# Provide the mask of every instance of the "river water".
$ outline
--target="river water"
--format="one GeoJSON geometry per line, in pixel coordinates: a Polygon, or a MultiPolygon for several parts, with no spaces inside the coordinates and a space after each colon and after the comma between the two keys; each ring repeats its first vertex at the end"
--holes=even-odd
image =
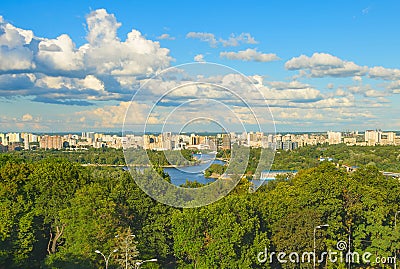
{"type": "Polygon", "coordinates": [[[164,171],[169,174],[171,179],[171,183],[178,186],[185,184],[186,180],[191,181],[196,181],[200,183],[205,184],[216,181],[212,178],[206,178],[203,172],[212,164],[218,164],[222,165],[226,162],[219,160],[215,160],[215,154],[193,154],[194,158],[202,162],[198,165],[192,166],[188,166],[176,168],[164,168],[164,171]]]}

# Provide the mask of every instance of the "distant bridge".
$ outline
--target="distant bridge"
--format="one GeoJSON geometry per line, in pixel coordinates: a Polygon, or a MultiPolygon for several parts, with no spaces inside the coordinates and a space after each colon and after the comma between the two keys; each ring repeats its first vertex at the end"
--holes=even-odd
{"type": "Polygon", "coordinates": [[[293,174],[293,175],[297,174],[298,171],[296,170],[266,170],[262,171],[260,176],[260,180],[272,180],[276,178],[276,176],[280,175],[289,174],[293,174]]]}
{"type": "Polygon", "coordinates": [[[396,178],[400,178],[400,173],[392,172],[381,171],[384,176],[389,177],[396,178]]]}

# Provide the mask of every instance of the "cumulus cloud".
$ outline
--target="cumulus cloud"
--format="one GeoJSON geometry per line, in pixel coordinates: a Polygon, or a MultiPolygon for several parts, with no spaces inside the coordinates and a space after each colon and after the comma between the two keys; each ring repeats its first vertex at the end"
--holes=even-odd
{"type": "Polygon", "coordinates": [[[189,38],[198,39],[201,41],[209,43],[210,46],[216,48],[220,43],[223,47],[227,47],[238,46],[241,44],[257,44],[258,42],[248,33],[242,33],[239,35],[231,34],[229,38],[227,39],[220,38],[216,38],[214,34],[206,32],[191,32],[187,33],[186,38],[189,38]]]}
{"type": "Polygon", "coordinates": [[[88,75],[83,79],[71,78],[59,76],[60,77],[48,76],[43,76],[37,80],[35,85],[42,88],[59,89],[63,88],[70,89],[75,89],[80,90],[87,89],[91,89],[99,91],[103,91],[104,87],[103,83],[93,75],[88,75]]]}
{"type": "Polygon", "coordinates": [[[263,88],[262,91],[265,97],[269,100],[289,100],[296,103],[305,102],[315,102],[322,99],[323,97],[320,91],[314,88],[295,89],[291,89],[279,90],[272,88],[263,88]]]}
{"type": "Polygon", "coordinates": [[[33,52],[27,47],[33,39],[33,32],[28,30],[24,30],[16,27],[4,21],[3,17],[0,16],[0,71],[12,71],[29,70],[35,68],[35,64],[33,61],[33,52]]]}
{"type": "Polygon", "coordinates": [[[33,116],[28,113],[26,114],[24,114],[21,119],[23,121],[32,121],[33,120],[33,116]]]}
{"type": "MultiPolygon", "coordinates": [[[[344,60],[330,54],[324,53],[314,53],[311,57],[304,55],[298,57],[294,57],[285,63],[285,68],[288,70],[299,70],[299,77],[303,76],[318,77],[352,77],[353,82],[361,83],[364,77],[375,79],[379,79],[391,81],[400,80],[400,69],[392,68],[387,68],[380,66],[371,67],[358,65],[353,62],[344,60]]],[[[369,97],[381,95],[376,92],[370,91],[369,97]]]]}
{"type": "Polygon", "coordinates": [[[128,128],[130,123],[135,124],[143,124],[147,121],[148,124],[157,124],[158,120],[154,117],[147,118],[149,117],[144,111],[148,111],[150,107],[146,104],[143,104],[135,102],[121,102],[116,105],[110,105],[94,109],[76,112],[74,115],[79,118],[82,124],[86,124],[95,128],[119,128],[124,122],[125,116],[127,112],[128,108],[130,108],[129,112],[130,111],[135,113],[134,116],[127,115],[127,120],[125,123],[128,128]],[[130,121],[134,119],[135,123],[130,121]]]}
{"type": "Polygon", "coordinates": [[[36,56],[37,61],[43,71],[52,74],[56,73],[60,73],[60,71],[67,71],[61,73],[65,73],[71,71],[78,71],[84,69],[84,56],[85,50],[82,48],[78,50],[73,42],[69,36],[64,34],[54,39],[44,39],[39,43],[38,47],[39,49],[36,56]]]}
{"type": "Polygon", "coordinates": [[[136,77],[143,78],[148,77],[169,66],[172,59],[167,48],[162,48],[158,42],[147,39],[138,31],[132,28],[124,41],[117,36],[118,29],[121,25],[113,14],[109,14],[105,9],[97,9],[86,16],[87,32],[86,43],[78,48],[68,34],[63,34],[54,39],[34,36],[33,32],[15,27],[0,17],[0,75],[0,91],[3,96],[21,95],[34,97],[36,101],[70,104],[87,104],[86,100],[107,100],[112,97],[117,99],[121,97],[115,94],[117,88],[122,92],[125,87],[132,94],[131,88],[123,77],[130,77],[133,82],[136,77]]]}
{"type": "Polygon", "coordinates": [[[312,87],[308,84],[306,84],[295,80],[293,81],[288,82],[282,81],[270,81],[266,83],[271,86],[273,88],[278,90],[293,89],[305,89],[310,88],[312,87]]]}
{"type": "Polygon", "coordinates": [[[285,63],[285,68],[289,70],[302,70],[306,71],[312,77],[323,77],[327,76],[336,77],[346,77],[361,76],[365,75],[368,71],[368,67],[364,66],[360,66],[354,63],[355,62],[345,61],[335,56],[325,53],[314,53],[311,57],[304,55],[298,56],[291,59],[285,63]]]}
{"type": "Polygon", "coordinates": [[[194,56],[194,61],[199,62],[204,62],[205,60],[204,59],[204,55],[202,54],[196,54],[198,55],[194,56]]]}
{"type": "Polygon", "coordinates": [[[388,80],[393,80],[400,79],[400,69],[395,69],[385,68],[381,66],[377,66],[369,69],[369,77],[374,78],[388,80]]]}
{"type": "MultiPolygon", "coordinates": [[[[3,95],[5,90],[6,91],[13,91],[24,90],[29,89],[33,87],[36,80],[36,76],[33,74],[2,74],[4,75],[0,75],[0,94],[3,95]]],[[[17,91],[14,95],[18,95],[17,91]]]]}
{"type": "MultiPolygon", "coordinates": [[[[341,88],[334,93],[323,93],[311,85],[298,81],[268,81],[266,77],[258,76],[253,76],[248,79],[236,74],[228,74],[221,76],[210,77],[208,81],[225,87],[247,99],[255,99],[254,86],[258,89],[266,99],[278,122],[298,118],[299,122],[311,121],[332,122],[349,121],[355,118],[368,119],[374,114],[366,110],[382,106],[377,102],[366,102],[364,106],[357,103],[355,96],[341,88]]],[[[213,89],[206,85],[186,85],[186,80],[179,81],[175,80],[169,81],[162,81],[152,80],[146,83],[145,93],[141,101],[135,100],[129,113],[135,115],[128,118],[128,125],[136,126],[145,122],[151,107],[151,97],[159,95],[171,89],[176,89],[158,103],[151,116],[148,120],[148,124],[160,124],[169,115],[168,111],[193,98],[210,98],[230,107],[244,119],[246,115],[243,111],[246,106],[233,99],[237,98],[226,92],[222,93],[221,88],[213,89]],[[185,87],[178,86],[185,83],[185,87]]],[[[82,126],[91,126],[95,128],[119,128],[123,122],[125,114],[129,106],[129,102],[121,102],[117,105],[107,106],[75,113],[76,118],[80,119],[82,126]]],[[[173,122],[177,124],[191,117],[195,118],[204,111],[196,107],[196,109],[184,109],[178,113],[181,118],[175,117],[173,122]]],[[[378,92],[364,90],[361,94],[366,97],[381,98],[378,92]]],[[[256,111],[266,107],[266,102],[252,102],[251,107],[256,111]]],[[[216,109],[217,114],[227,120],[229,115],[223,113],[216,109]]],[[[250,118],[245,123],[251,123],[250,118]]]]}
{"type": "Polygon", "coordinates": [[[381,91],[373,89],[369,89],[364,92],[365,97],[384,97],[388,95],[388,93],[386,92],[381,91]]]}
{"type": "Polygon", "coordinates": [[[89,69],[95,69],[97,73],[103,74],[120,75],[131,75],[135,76],[142,75],[150,75],[166,67],[168,67],[172,59],[169,55],[169,50],[165,48],[161,48],[159,43],[147,39],[138,31],[134,29],[128,34],[126,40],[121,42],[115,34],[120,25],[115,19],[114,15],[107,13],[104,9],[91,12],[87,17],[89,28],[88,38],[89,44],[84,46],[85,54],[85,62],[89,69]]]}
{"type": "Polygon", "coordinates": [[[214,34],[210,33],[202,32],[189,32],[188,34],[187,32],[186,38],[188,38],[199,39],[199,40],[204,42],[208,42],[211,47],[216,47],[218,42],[214,34]]]}
{"type": "Polygon", "coordinates": [[[89,31],[86,38],[92,46],[100,46],[105,43],[113,42],[116,38],[118,29],[121,25],[121,23],[118,23],[114,15],[115,14],[110,14],[104,9],[100,9],[93,11],[88,15],[86,16],[87,26],[89,31]]]}
{"type": "MultiPolygon", "coordinates": [[[[77,46],[68,34],[63,34],[55,38],[36,37],[32,31],[18,28],[7,22],[0,15],[0,97],[32,96],[33,101],[54,104],[88,106],[100,100],[111,100],[118,101],[119,105],[110,105],[73,113],[74,120],[91,127],[106,128],[120,128],[132,94],[146,82],[148,77],[169,66],[172,60],[168,49],[161,47],[160,43],[149,39],[133,28],[125,37],[118,37],[118,30],[121,25],[114,16],[103,9],[92,11],[86,16],[87,34],[85,44],[77,46]]],[[[218,84],[230,89],[251,100],[257,96],[250,81],[260,90],[280,120],[301,118],[309,121],[325,119],[346,120],[356,117],[365,118],[371,117],[370,108],[383,106],[388,100],[383,97],[400,92],[400,69],[393,69],[380,66],[370,67],[362,66],[326,53],[315,53],[310,56],[302,55],[291,59],[284,64],[287,70],[298,70],[299,76],[320,77],[350,77],[357,86],[345,86],[341,83],[323,82],[329,90],[339,85],[338,89],[325,93],[326,89],[319,91],[309,80],[307,84],[297,80],[289,81],[268,81],[262,75],[254,75],[247,80],[236,74],[227,74],[208,78],[208,82],[218,84]],[[387,80],[383,90],[376,85],[362,85],[368,78],[387,80]],[[357,102],[361,96],[363,103],[357,102]]],[[[181,101],[199,97],[212,98],[235,107],[236,112],[244,108],[236,102],[231,94],[202,86],[193,85],[178,89],[159,104],[163,108],[172,107],[181,101]]],[[[233,34],[224,39],[207,32],[189,32],[186,37],[200,40],[214,47],[233,47],[245,44],[256,44],[257,42],[249,33],[233,34]]],[[[221,52],[220,57],[235,60],[265,62],[279,60],[278,55],[263,53],[251,48],[235,52],[221,52]]],[[[154,81],[147,83],[146,96],[150,101],[156,95],[188,81],[154,81]]],[[[133,103],[136,112],[134,120],[141,123],[148,117],[142,113],[150,108],[145,104],[133,103]]],[[[15,122],[19,121],[25,125],[35,121],[31,114],[27,113],[16,118],[15,122]]],[[[162,40],[175,38],[166,33],[156,38],[162,40]]],[[[254,102],[255,109],[265,107],[265,102],[254,102]]],[[[194,61],[204,61],[204,54],[196,54],[194,61]]],[[[158,119],[152,116],[149,123],[158,123],[158,119]]],[[[192,110],[189,115],[197,116],[199,110],[192,110]]]]}
{"type": "Polygon", "coordinates": [[[400,93],[400,80],[399,80],[391,82],[387,85],[386,86],[387,89],[391,92],[396,94],[400,93]]]}
{"type": "Polygon", "coordinates": [[[250,49],[250,48],[245,50],[237,52],[221,52],[220,55],[221,58],[226,58],[230,60],[255,61],[258,62],[266,62],[275,61],[280,59],[276,54],[270,53],[268,54],[259,52],[255,49],[250,49]]]}
{"type": "Polygon", "coordinates": [[[374,89],[371,85],[367,84],[368,85],[356,85],[348,86],[347,89],[352,93],[362,95],[365,97],[384,97],[388,95],[390,93],[386,90],[380,90],[374,89]]]}

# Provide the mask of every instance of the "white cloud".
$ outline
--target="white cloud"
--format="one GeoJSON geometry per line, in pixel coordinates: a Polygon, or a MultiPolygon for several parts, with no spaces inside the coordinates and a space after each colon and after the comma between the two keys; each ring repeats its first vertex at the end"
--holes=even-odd
{"type": "Polygon", "coordinates": [[[295,80],[289,82],[281,81],[272,81],[268,82],[268,85],[277,90],[294,89],[303,89],[310,88],[312,87],[308,84],[303,83],[295,80]]]}
{"type": "Polygon", "coordinates": [[[24,30],[16,27],[6,22],[5,21],[1,15],[0,18],[0,26],[2,31],[2,35],[0,37],[0,43],[1,45],[5,45],[11,48],[22,46],[31,42],[33,38],[33,32],[30,30],[24,30]]]}
{"type": "Polygon", "coordinates": [[[341,59],[335,56],[329,54],[323,53],[315,53],[310,57],[303,55],[291,59],[285,63],[285,68],[289,70],[303,70],[308,71],[308,74],[312,77],[323,77],[327,76],[338,77],[347,77],[362,76],[366,74],[369,69],[365,66],[358,66],[353,62],[341,60],[341,59]]]}
{"type": "Polygon", "coordinates": [[[157,37],[157,39],[162,40],[175,40],[175,37],[173,37],[166,33],[164,33],[157,37]]]}
{"type": "Polygon", "coordinates": [[[16,27],[4,21],[4,20],[1,16],[0,19],[0,71],[6,71],[11,70],[15,71],[20,70],[29,70],[35,67],[33,60],[33,53],[26,45],[30,44],[33,38],[33,32],[28,30],[24,30],[16,27]]]}
{"type": "Polygon", "coordinates": [[[400,80],[396,80],[398,81],[394,81],[388,84],[386,87],[389,91],[396,94],[400,93],[400,80]]]}
{"type": "Polygon", "coordinates": [[[78,71],[84,69],[84,64],[83,57],[85,52],[83,48],[77,50],[74,43],[68,35],[64,34],[54,39],[44,39],[38,44],[39,50],[36,57],[39,64],[43,67],[50,73],[61,71],[78,71]]]}
{"type": "Polygon", "coordinates": [[[88,68],[95,69],[97,73],[103,74],[120,75],[131,75],[135,76],[142,75],[151,75],[162,69],[168,67],[172,59],[169,55],[169,50],[165,48],[161,48],[159,43],[147,39],[138,31],[133,29],[127,36],[126,40],[122,42],[116,37],[116,31],[120,25],[115,19],[114,15],[105,13],[105,10],[91,12],[87,17],[89,28],[88,39],[90,42],[86,49],[85,56],[85,62],[88,68]]]}
{"type": "Polygon", "coordinates": [[[205,32],[191,32],[187,33],[186,38],[188,38],[199,39],[200,41],[207,42],[212,47],[217,47],[218,44],[220,44],[224,47],[231,47],[238,46],[241,44],[257,44],[258,42],[248,33],[241,33],[240,35],[236,36],[235,34],[231,34],[229,38],[225,39],[221,38],[217,39],[214,34],[205,32]]]}
{"type": "Polygon", "coordinates": [[[316,112],[306,111],[299,109],[295,109],[291,108],[293,109],[286,109],[285,111],[281,111],[276,117],[279,119],[293,119],[304,120],[304,119],[311,120],[309,119],[316,120],[322,120],[324,119],[324,115],[321,113],[316,112]]]}
{"type": "MultiPolygon", "coordinates": [[[[169,66],[172,60],[168,49],[161,47],[160,43],[149,39],[133,28],[124,39],[116,34],[121,25],[113,14],[109,14],[105,9],[99,9],[92,12],[86,16],[87,26],[86,43],[77,47],[69,35],[63,34],[55,38],[35,37],[32,31],[18,28],[8,23],[0,16],[0,97],[18,96],[34,96],[34,101],[61,104],[71,104],[86,105],[98,100],[117,100],[120,104],[101,107],[76,113],[71,121],[78,121],[87,126],[102,128],[120,128],[130,102],[120,102],[130,99],[132,93],[146,82],[146,78],[169,66]]],[[[371,118],[373,114],[370,109],[385,106],[388,101],[385,96],[400,93],[400,69],[393,69],[380,66],[370,67],[362,66],[326,53],[315,53],[310,56],[302,55],[291,59],[284,65],[289,70],[298,70],[299,76],[320,77],[350,77],[356,86],[343,86],[342,81],[333,83],[324,81],[320,84],[332,90],[336,84],[338,89],[325,92],[313,87],[311,80],[306,84],[297,80],[289,81],[268,81],[262,75],[255,75],[249,78],[266,98],[279,119],[298,119],[302,121],[322,120],[341,121],[357,118],[371,118]],[[363,80],[368,81],[367,78],[388,80],[387,84],[383,84],[384,89],[379,89],[380,85],[362,85],[363,80]]],[[[180,88],[170,94],[161,107],[172,107],[180,101],[195,98],[211,98],[236,107],[238,112],[244,108],[236,103],[231,94],[202,86],[194,85],[180,88]]],[[[211,83],[217,83],[250,100],[258,96],[250,82],[236,74],[227,74],[205,79],[211,83]]],[[[231,35],[226,39],[220,38],[211,33],[191,32],[185,37],[199,39],[215,47],[225,47],[258,43],[249,33],[231,35]]],[[[253,48],[234,52],[221,52],[220,57],[236,60],[266,62],[280,59],[277,55],[262,53],[253,48]]],[[[171,78],[171,81],[153,81],[147,84],[146,96],[150,100],[161,92],[174,88],[187,81],[177,81],[171,78]]],[[[147,116],[142,113],[150,108],[145,104],[132,103],[136,112],[134,120],[143,124],[147,116]]],[[[27,113],[15,118],[15,124],[19,121],[26,126],[36,121],[31,114],[27,113]]],[[[204,54],[196,54],[194,61],[204,61],[204,54]]],[[[175,39],[168,34],[161,34],[158,39],[175,39]]],[[[257,109],[266,106],[264,102],[253,102],[257,109]]],[[[199,110],[188,111],[194,118],[199,110]]],[[[158,123],[158,119],[152,116],[150,123],[158,123]]]]}
{"type": "Polygon", "coordinates": [[[310,106],[317,108],[329,108],[348,107],[353,107],[355,104],[355,99],[351,96],[347,96],[343,97],[333,97],[325,98],[316,102],[310,106]]]}
{"type": "Polygon", "coordinates": [[[77,112],[75,114],[79,119],[82,124],[86,124],[91,126],[95,128],[120,128],[124,122],[125,118],[128,108],[131,113],[134,113],[134,116],[130,115],[127,115],[127,121],[124,123],[128,125],[131,123],[134,124],[143,124],[147,121],[149,124],[153,124],[158,123],[157,119],[154,117],[147,118],[147,114],[143,113],[145,111],[149,111],[150,107],[146,104],[140,104],[136,102],[121,102],[117,105],[112,105],[106,106],[99,108],[77,112]],[[130,122],[134,119],[135,122],[130,122]]]}
{"type": "Polygon", "coordinates": [[[45,122],[40,118],[33,118],[33,116],[27,113],[19,117],[0,115],[0,119],[1,127],[5,130],[13,130],[22,132],[26,132],[28,130],[34,130],[40,132],[46,131],[49,130],[54,130],[54,121],[49,124],[49,121],[45,122]],[[53,128],[49,128],[50,125],[53,128]]]}
{"type": "Polygon", "coordinates": [[[388,95],[388,93],[381,91],[380,91],[373,89],[369,89],[367,90],[366,90],[364,94],[366,98],[367,97],[383,97],[388,95]]]}
{"type": "Polygon", "coordinates": [[[59,89],[63,88],[68,89],[74,89],[79,90],[90,89],[98,91],[104,91],[104,86],[102,82],[93,75],[88,75],[83,79],[73,78],[69,78],[60,76],[56,77],[52,76],[44,76],[38,79],[35,84],[38,87],[50,89],[59,89]]]}
{"type": "Polygon", "coordinates": [[[266,88],[266,87],[261,89],[264,95],[267,99],[268,100],[288,100],[296,102],[301,102],[312,101],[314,102],[322,98],[322,96],[319,90],[312,88],[296,89],[292,89],[278,90],[271,88],[266,88]]]}
{"type": "Polygon", "coordinates": [[[189,38],[198,39],[204,42],[208,42],[211,47],[216,47],[218,42],[215,37],[215,35],[211,33],[201,32],[189,32],[188,34],[187,32],[186,38],[189,38]]]}
{"type": "Polygon", "coordinates": [[[132,29],[125,40],[120,40],[117,35],[117,30],[121,25],[114,16],[102,8],[91,12],[86,17],[88,31],[86,38],[88,42],[78,48],[67,34],[63,34],[54,39],[35,37],[32,31],[17,28],[0,18],[0,71],[6,75],[23,71],[31,76],[39,78],[34,87],[27,84],[27,80],[19,76],[6,81],[0,77],[0,91],[7,96],[23,94],[25,96],[47,96],[47,98],[34,98],[46,102],[64,102],[63,98],[68,98],[72,100],[93,99],[108,99],[112,96],[121,98],[113,92],[119,91],[123,93],[125,85],[128,89],[132,88],[123,77],[130,77],[129,81],[134,81],[136,77],[144,78],[150,76],[163,69],[170,66],[172,59],[168,49],[161,47],[159,43],[145,38],[139,31],[132,29]]]}
{"type": "Polygon", "coordinates": [[[220,57],[229,59],[230,60],[254,61],[259,62],[266,62],[275,61],[280,59],[276,54],[270,53],[268,54],[259,52],[255,49],[250,49],[250,48],[245,50],[237,52],[222,52],[220,53],[220,57]]]}
{"type": "Polygon", "coordinates": [[[85,88],[90,89],[99,90],[97,91],[102,91],[104,90],[104,86],[103,82],[99,80],[99,79],[92,75],[88,75],[83,79],[82,84],[85,88]]]}
{"type": "Polygon", "coordinates": [[[226,40],[225,40],[221,38],[219,40],[224,47],[228,47],[233,46],[233,47],[238,46],[242,43],[245,44],[257,44],[258,42],[248,33],[242,33],[238,36],[236,36],[233,34],[226,40]]]}
{"type": "Polygon", "coordinates": [[[400,69],[395,69],[385,68],[381,66],[376,66],[369,69],[369,77],[374,78],[388,80],[393,80],[400,79],[400,69]]]}
{"type": "Polygon", "coordinates": [[[358,82],[362,82],[362,77],[368,75],[368,78],[388,80],[393,80],[400,79],[400,69],[391,68],[387,68],[380,66],[370,67],[357,65],[353,62],[343,60],[335,56],[325,53],[314,53],[311,57],[304,55],[298,57],[294,57],[285,63],[285,68],[289,70],[298,70],[301,72],[300,76],[308,75],[312,77],[324,77],[328,76],[335,77],[352,77],[353,81],[358,82]]]}
{"type": "Polygon", "coordinates": [[[202,54],[196,54],[198,55],[194,56],[194,61],[199,62],[204,62],[205,60],[204,59],[204,55],[202,54]]]}
{"type": "Polygon", "coordinates": [[[111,43],[117,39],[117,31],[121,24],[122,23],[118,23],[114,15],[109,13],[104,9],[99,9],[94,11],[93,11],[88,15],[86,16],[87,26],[89,31],[86,38],[88,40],[90,45],[95,46],[101,46],[106,43],[111,43]]]}
{"type": "Polygon", "coordinates": [[[26,114],[24,114],[21,119],[21,120],[25,122],[26,121],[32,121],[33,120],[33,116],[28,113],[26,114]]]}
{"type": "Polygon", "coordinates": [[[317,67],[324,67],[329,68],[336,67],[340,67],[343,65],[343,61],[340,59],[336,57],[329,54],[323,53],[314,53],[311,57],[305,56],[307,55],[302,55],[298,57],[295,57],[290,60],[286,62],[285,67],[290,70],[307,69],[311,69],[317,67]]]}
{"type": "Polygon", "coordinates": [[[343,88],[338,88],[335,93],[336,96],[344,96],[348,95],[348,91],[347,93],[343,88]]]}
{"type": "Polygon", "coordinates": [[[388,91],[384,90],[380,90],[372,89],[374,88],[370,85],[369,84],[365,85],[358,85],[348,86],[347,89],[352,93],[363,95],[365,97],[384,97],[388,95],[389,93],[388,91]]]}

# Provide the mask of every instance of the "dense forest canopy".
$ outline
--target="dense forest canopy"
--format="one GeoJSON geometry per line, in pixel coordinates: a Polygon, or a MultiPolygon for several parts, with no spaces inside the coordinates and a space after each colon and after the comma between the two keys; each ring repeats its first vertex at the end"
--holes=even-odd
{"type": "MultiPolygon", "coordinates": [[[[375,165],[378,169],[383,171],[400,172],[400,146],[348,146],[344,144],[336,145],[322,145],[301,147],[291,151],[280,150],[276,152],[272,168],[276,170],[296,170],[313,167],[317,166],[321,158],[332,158],[333,162],[351,166],[375,165]]],[[[55,158],[62,158],[74,162],[85,164],[95,164],[126,165],[125,158],[122,150],[110,148],[97,149],[91,148],[90,149],[81,151],[47,150],[23,151],[16,151],[8,153],[4,153],[0,156],[12,156],[26,162],[37,161],[48,157],[55,158]]],[[[194,161],[190,154],[196,153],[192,150],[172,151],[165,153],[161,151],[147,150],[143,155],[144,151],[138,151],[136,155],[132,156],[138,164],[145,163],[144,157],[148,156],[151,162],[157,163],[162,166],[170,164],[169,160],[176,163],[174,160],[179,152],[188,161],[180,165],[189,164],[194,161]]],[[[248,171],[254,172],[259,160],[261,148],[252,148],[250,151],[248,171]]],[[[230,155],[230,150],[219,150],[217,157],[225,159],[229,159],[230,155]]]]}
{"type": "MultiPolygon", "coordinates": [[[[316,254],[329,250],[337,250],[336,242],[350,240],[352,251],[372,253],[371,263],[354,264],[351,268],[392,268],[393,264],[377,264],[375,257],[393,257],[400,247],[399,232],[395,226],[395,217],[400,205],[400,187],[398,179],[383,176],[381,170],[398,171],[400,147],[349,147],[338,145],[307,147],[290,152],[283,151],[276,154],[273,169],[299,169],[297,175],[287,178],[281,177],[267,184],[254,193],[247,192],[251,183],[244,178],[229,195],[214,203],[204,207],[185,209],[174,208],[157,202],[144,193],[136,184],[130,173],[119,167],[84,167],[82,163],[123,163],[123,152],[115,150],[90,150],[86,152],[65,153],[60,151],[15,152],[0,155],[0,268],[105,268],[104,259],[94,251],[98,250],[107,255],[111,253],[109,268],[125,268],[125,253],[129,254],[129,266],[140,260],[157,259],[157,262],[144,263],[140,268],[313,268],[312,262],[299,265],[291,263],[279,263],[276,257],[270,262],[261,263],[256,256],[267,248],[269,252],[313,252],[313,232],[316,225],[329,224],[326,228],[316,230],[316,254]],[[349,173],[334,164],[339,163],[360,166],[355,172],[349,173]],[[320,156],[333,157],[333,162],[320,162],[320,156]],[[125,239],[131,234],[136,236],[128,243],[125,239]]],[[[326,259],[316,263],[318,268],[347,268],[344,262],[329,263],[326,259]]],[[[200,187],[199,183],[187,182],[184,187],[200,187]]],[[[256,157],[258,151],[254,149],[251,154],[256,157]]]]}

